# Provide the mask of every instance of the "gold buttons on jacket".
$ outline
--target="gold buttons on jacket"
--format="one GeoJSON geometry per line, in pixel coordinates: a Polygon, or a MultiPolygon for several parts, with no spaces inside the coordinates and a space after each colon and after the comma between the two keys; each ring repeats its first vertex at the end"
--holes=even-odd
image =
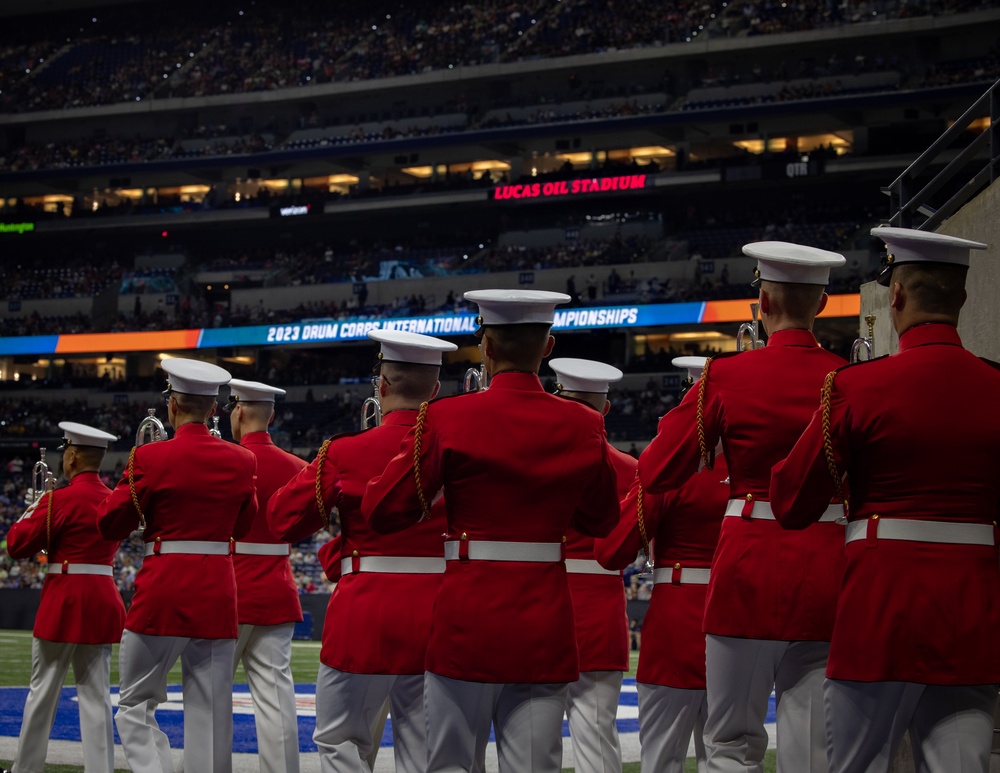
{"type": "Polygon", "coordinates": [[[354,551],[353,549],[352,556],[354,557],[358,557],[359,555],[359,551],[355,549],[354,551]]]}
{"type": "Polygon", "coordinates": [[[877,520],[879,519],[879,515],[878,514],[874,514],[871,516],[871,520],[877,520]]]}
{"type": "Polygon", "coordinates": [[[463,541],[467,541],[468,539],[467,533],[465,532],[463,532],[460,537],[461,540],[463,541]]]}
{"type": "Polygon", "coordinates": [[[682,563],[678,562],[674,564],[674,569],[676,570],[680,570],[681,568],[681,564],[682,563]]]}
{"type": "Polygon", "coordinates": [[[754,500],[753,494],[749,492],[746,496],[746,501],[751,502],[754,500]]]}

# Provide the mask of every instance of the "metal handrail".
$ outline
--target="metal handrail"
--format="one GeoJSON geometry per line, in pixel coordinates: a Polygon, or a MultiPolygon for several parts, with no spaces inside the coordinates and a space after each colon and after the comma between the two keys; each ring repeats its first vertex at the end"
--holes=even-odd
{"type": "Polygon", "coordinates": [[[890,197],[890,225],[925,230],[933,230],[975,195],[983,186],[1000,178],[1000,81],[997,81],[972,105],[925,151],[895,180],[884,190],[890,197]],[[984,113],[990,117],[990,127],[953,158],[930,182],[914,191],[916,178],[936,162],[944,151],[984,113]],[[986,148],[989,159],[985,166],[977,170],[964,185],[937,209],[929,207],[928,200],[946,184],[957,176],[968,163],[986,148]],[[918,225],[913,224],[916,213],[927,214],[926,220],[918,225]]]}

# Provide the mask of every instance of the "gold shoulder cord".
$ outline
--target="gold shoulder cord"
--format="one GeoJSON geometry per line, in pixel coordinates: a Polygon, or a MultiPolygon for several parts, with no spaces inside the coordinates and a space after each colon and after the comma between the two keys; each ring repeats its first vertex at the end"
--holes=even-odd
{"type": "Polygon", "coordinates": [[[422,509],[424,520],[430,517],[430,508],[423,490],[420,469],[420,461],[422,446],[422,438],[426,416],[429,405],[426,401],[421,404],[416,421],[415,428],[414,448],[413,455],[414,477],[417,495],[422,509]]]}
{"type": "Polygon", "coordinates": [[[706,388],[709,374],[709,370],[712,360],[710,357],[706,362],[699,382],[698,389],[696,416],[697,435],[701,457],[703,461],[705,469],[712,470],[714,466],[714,456],[710,454],[705,437],[704,414],[704,405],[706,388]]]}
{"type": "Polygon", "coordinates": [[[51,525],[53,508],[54,490],[48,491],[49,497],[46,512],[46,553],[51,555],[51,525]]]}
{"type": "Polygon", "coordinates": [[[326,510],[322,494],[322,485],[321,480],[323,464],[324,464],[331,441],[331,439],[327,439],[321,446],[316,457],[317,462],[315,492],[317,507],[325,528],[330,531],[330,520],[329,515],[326,510]]]}
{"type": "Polygon", "coordinates": [[[128,479],[131,498],[135,509],[139,517],[139,527],[142,531],[146,528],[146,524],[143,512],[141,510],[134,483],[134,460],[137,447],[132,447],[127,464],[128,479]]]}
{"type": "Polygon", "coordinates": [[[831,413],[832,391],[836,371],[832,371],[826,376],[822,392],[822,429],[824,454],[829,471],[833,479],[835,495],[843,502],[845,513],[849,505],[843,494],[842,478],[837,468],[833,448],[831,432],[831,413]]]}
{"type": "Polygon", "coordinates": [[[653,560],[650,544],[645,526],[644,513],[644,494],[640,480],[637,485],[637,497],[636,501],[637,513],[637,520],[640,538],[647,562],[652,566],[653,560]]]}

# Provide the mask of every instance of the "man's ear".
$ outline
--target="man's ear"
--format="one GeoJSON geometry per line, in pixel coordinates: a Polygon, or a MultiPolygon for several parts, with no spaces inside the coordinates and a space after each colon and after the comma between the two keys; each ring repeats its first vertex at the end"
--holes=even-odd
{"type": "Polygon", "coordinates": [[[826,307],[829,300],[829,295],[824,291],[822,294],[818,307],[817,314],[818,315],[823,312],[826,307]]]}
{"type": "Polygon", "coordinates": [[[759,293],[759,309],[762,314],[769,313],[770,309],[770,300],[768,292],[762,288],[759,293]]]}
{"type": "Polygon", "coordinates": [[[549,334],[545,349],[542,356],[545,358],[549,356],[553,350],[555,342],[555,338],[549,334]]]}
{"type": "Polygon", "coordinates": [[[604,406],[602,413],[603,416],[607,416],[610,410],[611,406],[610,400],[606,400],[604,406]]]}
{"type": "Polygon", "coordinates": [[[484,331],[481,339],[480,346],[482,347],[482,351],[485,356],[492,359],[494,355],[494,349],[492,340],[487,332],[484,331]]]}
{"type": "Polygon", "coordinates": [[[380,378],[378,384],[378,393],[380,398],[385,398],[388,385],[385,379],[380,378]]]}
{"type": "Polygon", "coordinates": [[[439,380],[435,385],[435,386],[429,399],[432,400],[438,395],[441,385],[439,380]]]}
{"type": "Polygon", "coordinates": [[[905,306],[906,301],[904,289],[900,282],[892,282],[889,291],[889,307],[898,311],[902,311],[905,306]]]}

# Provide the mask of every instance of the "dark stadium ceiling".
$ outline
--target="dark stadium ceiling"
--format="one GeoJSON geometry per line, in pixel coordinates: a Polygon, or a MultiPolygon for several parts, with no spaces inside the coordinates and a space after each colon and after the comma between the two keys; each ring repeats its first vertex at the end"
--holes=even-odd
{"type": "Polygon", "coordinates": [[[0,17],[31,15],[78,9],[95,8],[115,5],[147,3],[154,0],[3,0],[0,4],[0,17]]]}

